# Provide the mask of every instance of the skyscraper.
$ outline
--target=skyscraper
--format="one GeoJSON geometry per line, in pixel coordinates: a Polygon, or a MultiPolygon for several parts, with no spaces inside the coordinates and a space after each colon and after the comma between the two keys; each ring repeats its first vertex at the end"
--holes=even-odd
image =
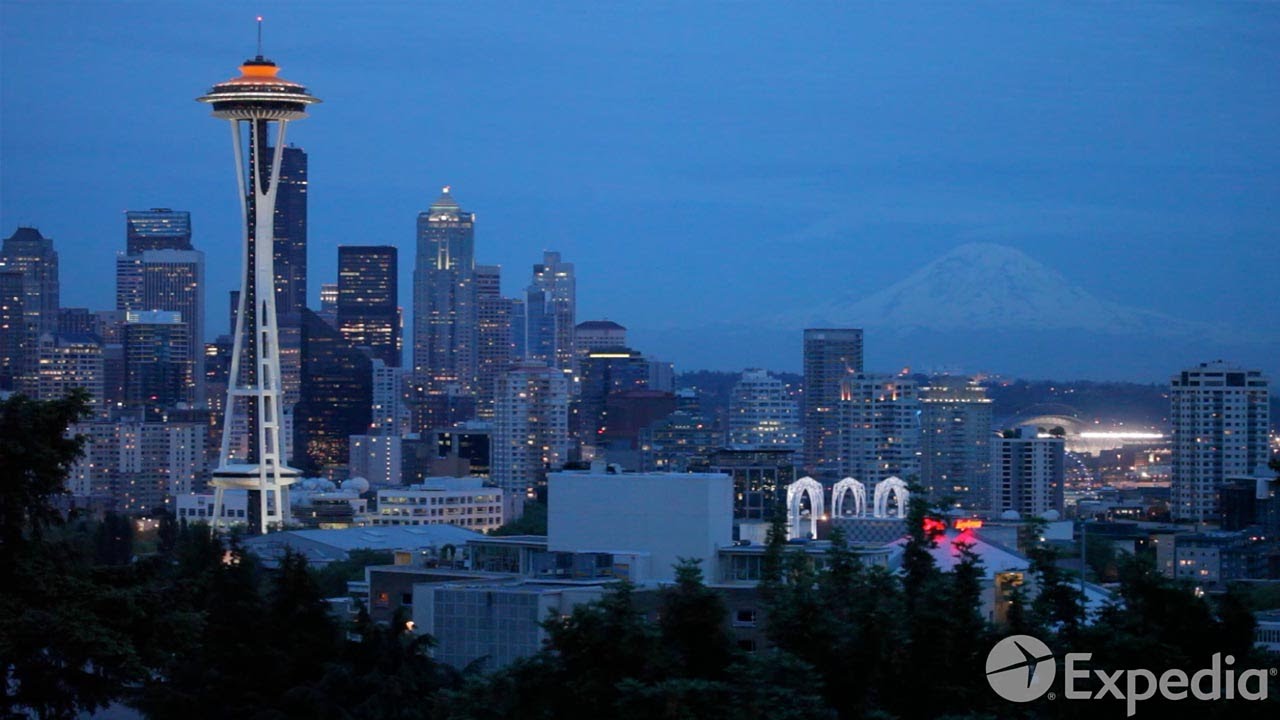
{"type": "Polygon", "coordinates": [[[0,390],[16,390],[22,378],[27,344],[25,320],[23,310],[24,288],[22,272],[15,270],[0,269],[0,390]]]}
{"type": "Polygon", "coordinates": [[[563,463],[569,451],[568,412],[569,395],[568,378],[559,370],[535,363],[516,365],[499,377],[491,451],[491,479],[504,490],[504,499],[508,504],[504,516],[510,519],[518,518],[523,512],[523,504],[545,480],[547,471],[563,463]]]}
{"type": "Polygon", "coordinates": [[[863,371],[863,334],[861,329],[845,328],[841,329],[805,329],[804,334],[803,361],[804,389],[802,400],[804,447],[803,453],[804,463],[809,472],[828,478],[834,478],[840,450],[836,441],[840,425],[837,409],[841,396],[841,384],[853,375],[863,371]]]}
{"type": "Polygon", "coordinates": [[[500,267],[495,265],[481,265],[476,267],[477,333],[477,399],[476,414],[482,418],[492,418],[494,410],[494,396],[497,377],[508,369],[516,356],[512,334],[512,322],[513,300],[502,297],[500,283],[500,267]]]}
{"type": "Polygon", "coordinates": [[[593,320],[578,323],[575,327],[575,349],[581,357],[591,351],[627,346],[627,332],[625,327],[615,322],[607,320],[593,320]]]}
{"type": "Polygon", "coordinates": [[[156,417],[187,399],[195,364],[190,354],[189,326],[183,321],[182,313],[165,311],[128,311],[124,325],[125,399],[127,405],[156,417]]]}
{"type": "Polygon", "coordinates": [[[339,258],[339,277],[336,315],[338,331],[353,346],[370,348],[372,355],[391,367],[400,367],[402,352],[398,298],[398,272],[397,249],[391,246],[340,246],[338,250],[339,258]]]}
{"type": "Polygon", "coordinates": [[[1064,494],[1064,439],[1060,437],[1040,437],[1036,427],[1024,426],[1002,432],[994,437],[992,444],[993,485],[992,510],[999,512],[1013,511],[1024,517],[1042,517],[1051,510],[1060,514],[1063,510],[1064,494]]]}
{"type": "Polygon", "coordinates": [[[469,393],[474,382],[477,360],[477,332],[475,299],[474,214],[462,211],[446,185],[441,195],[427,211],[419,214],[417,228],[417,249],[414,276],[414,327],[413,370],[422,383],[435,387],[452,384],[469,393]]]}
{"type": "Polygon", "coordinates": [[[799,450],[802,442],[799,413],[796,402],[789,397],[784,383],[762,369],[747,369],[731,393],[727,426],[727,446],[740,450],[799,450]]]}
{"type": "Polygon", "coordinates": [[[339,333],[314,312],[304,308],[302,312],[303,365],[300,398],[294,413],[294,463],[311,473],[336,477],[349,460],[349,436],[366,434],[372,424],[373,390],[373,361],[366,352],[353,346],[339,333]]]}
{"type": "Polygon", "coordinates": [[[231,121],[238,184],[246,226],[243,277],[233,336],[234,345],[219,465],[213,474],[215,523],[223,517],[225,489],[242,489],[250,492],[249,528],[260,533],[288,522],[287,486],[297,480],[298,472],[287,465],[282,440],[280,337],[277,321],[273,238],[285,131],[289,121],[305,118],[307,105],[319,102],[302,86],[277,77],[280,68],[260,54],[240,66],[241,76],[215,85],[200,101],[212,105],[214,117],[231,121]],[[251,440],[247,457],[232,456],[231,443],[236,417],[246,417],[251,440]],[[250,136],[245,158],[241,127],[247,124],[250,136]],[[274,123],[274,144],[269,136],[274,123]]]}
{"type": "Polygon", "coordinates": [[[966,378],[936,377],[920,388],[921,413],[921,483],[932,499],[952,498],[962,507],[970,509],[987,509],[991,500],[991,458],[990,443],[993,427],[993,403],[982,385],[966,378]]]}
{"type": "Polygon", "coordinates": [[[186,211],[176,211],[166,208],[154,208],[146,211],[126,211],[126,255],[135,255],[154,250],[192,250],[192,237],[190,213],[186,211]]]}
{"type": "Polygon", "coordinates": [[[891,476],[896,476],[907,482],[918,480],[920,469],[920,404],[915,381],[901,376],[866,373],[857,373],[842,381],[842,394],[835,410],[840,420],[836,437],[839,452],[835,459],[839,477],[852,477],[869,487],[891,476]]]}
{"type": "Polygon", "coordinates": [[[576,284],[574,264],[562,262],[560,252],[544,252],[543,262],[533,266],[532,281],[526,292],[525,306],[526,359],[544,362],[567,373],[576,371],[576,362],[574,338],[576,309],[576,284]]]}
{"type": "Polygon", "coordinates": [[[1202,521],[1214,519],[1218,516],[1218,492],[1228,478],[1247,477],[1269,461],[1268,435],[1269,419],[1269,381],[1259,370],[1250,370],[1217,361],[1188,368],[1172,378],[1170,392],[1173,441],[1171,491],[1171,511],[1175,519],[1202,521]]]}
{"type": "Polygon", "coordinates": [[[104,369],[102,347],[97,337],[89,335],[57,335],[53,333],[46,333],[40,337],[36,347],[36,359],[26,384],[28,392],[39,399],[46,400],[61,398],[75,388],[84,388],[91,396],[91,409],[96,416],[103,416],[106,410],[103,400],[104,390],[104,369]]]}
{"type": "Polygon", "coordinates": [[[57,332],[60,295],[58,254],[54,249],[52,239],[46,238],[35,228],[20,227],[0,246],[0,272],[18,272],[22,278],[22,304],[24,329],[22,334],[23,358],[22,366],[24,375],[34,374],[39,345],[43,335],[57,332]]]}
{"type": "Polygon", "coordinates": [[[620,393],[647,389],[650,371],[649,362],[641,353],[624,347],[594,350],[580,360],[580,383],[578,397],[572,406],[571,433],[578,441],[586,445],[596,445],[607,428],[606,406],[609,397],[620,393]]]}
{"type": "MultiPolygon", "coordinates": [[[[307,281],[308,179],[308,157],[303,149],[288,144],[281,152],[273,225],[273,243],[277,312],[282,315],[294,315],[307,306],[307,281]]],[[[269,154],[275,148],[268,148],[269,154]]]]}
{"type": "Polygon", "coordinates": [[[130,252],[116,255],[116,309],[123,312],[167,311],[180,313],[182,322],[187,326],[187,357],[192,359],[192,372],[188,374],[182,400],[193,405],[203,405],[206,400],[203,365],[203,349],[205,322],[205,257],[203,252],[191,249],[189,213],[170,211],[127,212],[127,242],[130,252]]]}

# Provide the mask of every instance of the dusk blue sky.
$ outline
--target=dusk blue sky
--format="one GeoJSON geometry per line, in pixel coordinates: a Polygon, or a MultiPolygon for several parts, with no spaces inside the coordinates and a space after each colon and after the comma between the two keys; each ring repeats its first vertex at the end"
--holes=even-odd
{"type": "Polygon", "coordinates": [[[289,133],[310,155],[310,294],[334,279],[338,244],[395,244],[401,252],[403,303],[409,311],[415,219],[448,183],[464,208],[477,213],[477,257],[503,266],[505,291],[518,292],[545,248],[559,250],[578,267],[580,319],[608,317],[636,329],[635,344],[683,367],[799,369],[799,344],[743,343],[666,344],[665,337],[793,314],[838,295],[868,296],[959,245],[980,240],[1016,247],[1104,300],[1280,337],[1280,140],[1280,4],[1160,3],[385,3],[1,2],[0,235],[30,223],[55,240],[62,259],[63,305],[105,308],[113,305],[112,260],[124,243],[124,210],[164,206],[192,211],[196,245],[209,255],[209,333],[226,332],[226,292],[237,284],[239,228],[228,130],[193,100],[254,52],[254,15],[265,15],[265,54],[325,101],[289,133]]]}

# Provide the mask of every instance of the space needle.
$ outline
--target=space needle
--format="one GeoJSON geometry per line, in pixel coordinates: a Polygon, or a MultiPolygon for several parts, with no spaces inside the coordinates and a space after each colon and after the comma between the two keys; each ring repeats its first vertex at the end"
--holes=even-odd
{"type": "Polygon", "coordinates": [[[231,523],[226,514],[226,490],[248,490],[248,525],[251,532],[264,533],[289,522],[287,487],[298,479],[299,471],[287,465],[281,440],[282,396],[274,275],[274,216],[278,181],[287,123],[306,117],[306,106],[320,102],[304,86],[278,77],[279,67],[261,54],[261,17],[258,18],[258,54],[240,65],[240,76],[217,84],[197,100],[211,105],[214,117],[230,121],[244,231],[242,284],[238,302],[219,461],[211,480],[214,490],[213,524],[216,528],[231,523]],[[247,126],[247,146],[243,134],[247,126]]]}

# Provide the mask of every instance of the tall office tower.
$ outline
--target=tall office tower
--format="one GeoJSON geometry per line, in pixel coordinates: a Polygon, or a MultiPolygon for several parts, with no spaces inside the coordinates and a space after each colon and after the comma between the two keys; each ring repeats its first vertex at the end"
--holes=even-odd
{"type": "Polygon", "coordinates": [[[841,395],[841,384],[855,374],[863,371],[863,333],[861,329],[844,328],[840,329],[805,329],[804,334],[803,358],[804,388],[802,403],[804,434],[803,465],[809,473],[828,479],[835,479],[840,453],[838,438],[840,423],[837,410],[841,395]]]}
{"type": "Polygon", "coordinates": [[[1202,522],[1218,516],[1218,493],[1227,478],[1250,476],[1257,467],[1268,463],[1269,383],[1259,370],[1249,370],[1216,361],[1184,370],[1171,379],[1171,420],[1173,427],[1171,510],[1174,518],[1202,522]]]}
{"type": "Polygon", "coordinates": [[[23,275],[20,271],[0,269],[0,390],[12,391],[17,389],[22,378],[25,364],[26,328],[23,310],[24,291],[23,275]]]}
{"type": "Polygon", "coordinates": [[[1023,517],[1043,517],[1050,509],[1061,514],[1064,500],[1064,439],[1060,437],[1040,437],[1037,429],[1033,425],[1003,431],[994,436],[992,442],[993,488],[991,509],[998,512],[1014,511],[1023,517]]]}
{"type": "Polygon", "coordinates": [[[575,348],[580,357],[594,350],[623,347],[627,347],[627,332],[625,327],[615,322],[607,320],[592,320],[578,323],[575,327],[575,348]]]}
{"type": "Polygon", "coordinates": [[[0,246],[0,272],[15,271],[22,274],[22,305],[24,317],[23,345],[24,351],[22,366],[24,375],[34,374],[42,335],[57,332],[58,310],[60,306],[58,254],[54,249],[52,239],[44,238],[36,228],[20,227],[0,246]]]}
{"type": "Polygon", "coordinates": [[[28,377],[27,391],[38,399],[45,400],[61,398],[75,388],[84,388],[91,396],[91,408],[95,416],[104,416],[106,408],[103,401],[104,389],[104,371],[102,347],[98,338],[90,335],[58,335],[47,333],[40,337],[37,348],[35,368],[28,377]]]}
{"type": "MultiPolygon", "coordinates": [[[[292,315],[307,307],[307,246],[308,212],[307,192],[308,158],[304,150],[292,145],[282,148],[273,225],[274,246],[273,244],[277,313],[284,315],[292,315]]],[[[275,149],[268,148],[268,154],[275,149]]]]}
{"type": "Polygon", "coordinates": [[[993,401],[987,397],[986,388],[977,382],[966,378],[935,377],[919,389],[921,405],[921,483],[932,499],[952,498],[960,507],[968,509],[988,509],[991,497],[991,461],[990,440],[993,428],[993,401]]]}
{"type": "MultiPolygon", "coordinates": [[[[187,221],[184,233],[167,236],[158,235],[158,230],[142,237],[153,246],[170,240],[183,239],[189,249],[160,248],[116,255],[116,309],[123,312],[171,311],[180,313],[182,322],[187,325],[187,356],[192,359],[192,372],[187,375],[188,385],[183,388],[183,401],[197,406],[206,402],[203,367],[203,350],[205,319],[205,257],[203,252],[190,249],[190,227],[187,221]]],[[[136,226],[137,220],[130,219],[128,226],[129,247],[147,247],[135,237],[141,230],[136,226]]],[[[154,213],[128,213],[149,215],[154,213]]]]}
{"type": "Polygon", "coordinates": [[[408,432],[409,415],[405,401],[405,372],[403,368],[390,366],[374,357],[371,369],[372,379],[371,422],[368,434],[374,436],[390,435],[399,436],[408,432]]]}
{"type": "Polygon", "coordinates": [[[727,424],[727,444],[731,449],[748,450],[762,450],[769,449],[799,451],[802,441],[800,415],[796,402],[789,397],[784,383],[762,369],[747,369],[734,387],[730,399],[727,424]]]}
{"type": "Polygon", "coordinates": [[[477,337],[474,274],[474,214],[462,211],[446,185],[441,195],[426,212],[419,214],[417,224],[417,248],[414,275],[414,327],[413,370],[422,382],[434,388],[454,384],[463,392],[471,392],[477,364],[476,341],[477,337]]]}
{"type": "Polygon", "coordinates": [[[501,297],[500,278],[500,267],[495,265],[480,265],[476,267],[475,279],[477,310],[477,350],[476,413],[478,417],[490,420],[493,416],[496,378],[508,369],[515,358],[515,351],[512,333],[513,299],[501,297]]]}
{"type": "Polygon", "coordinates": [[[373,387],[373,361],[366,352],[353,346],[314,312],[303,308],[302,315],[303,360],[301,395],[295,410],[295,462],[312,474],[338,479],[349,460],[349,436],[366,434],[372,423],[373,387]]]}
{"type": "Polygon", "coordinates": [[[149,416],[159,417],[163,412],[188,399],[196,364],[190,355],[190,329],[179,312],[157,311],[128,311],[124,328],[125,402],[129,407],[144,411],[149,416]]]}
{"type": "Polygon", "coordinates": [[[522,516],[524,502],[545,484],[546,472],[562,464],[567,456],[570,446],[568,428],[569,381],[563,372],[538,363],[523,363],[515,366],[499,377],[491,452],[491,480],[504,490],[506,509],[505,517],[513,519],[522,516]]]}
{"type": "Polygon", "coordinates": [[[176,211],[166,208],[154,208],[146,211],[126,211],[126,254],[135,255],[154,250],[192,250],[192,235],[190,213],[186,211],[176,211]]]}
{"type": "Polygon", "coordinates": [[[610,396],[624,392],[648,389],[649,363],[641,353],[624,347],[615,347],[590,352],[580,360],[580,377],[579,394],[571,409],[572,418],[570,425],[571,436],[586,445],[594,445],[607,430],[608,418],[606,412],[607,401],[610,396]]]}
{"type": "Polygon", "coordinates": [[[560,252],[544,252],[543,262],[533,266],[532,282],[526,291],[525,324],[526,359],[544,362],[569,374],[577,373],[574,338],[576,307],[576,282],[573,264],[562,262],[560,252]]]}
{"type": "Polygon", "coordinates": [[[398,265],[396,248],[391,246],[340,246],[338,250],[339,276],[336,316],[339,332],[353,346],[370,348],[372,355],[392,367],[400,367],[402,354],[400,316],[398,301],[398,265]]]}
{"type": "Polygon", "coordinates": [[[920,403],[915,381],[901,376],[864,373],[857,373],[842,381],[842,394],[837,406],[837,414],[840,419],[839,430],[836,435],[839,451],[835,459],[839,477],[851,477],[862,482],[869,487],[891,476],[896,476],[907,482],[918,481],[920,469],[920,403]]]}
{"type": "Polygon", "coordinates": [[[288,466],[281,441],[282,426],[280,340],[277,325],[275,251],[276,206],[287,122],[305,118],[307,105],[319,102],[302,86],[277,77],[280,68],[260,54],[240,66],[241,76],[214,86],[200,101],[211,104],[214,117],[230,121],[238,187],[245,224],[242,283],[233,336],[234,344],[219,465],[213,474],[215,523],[220,523],[225,511],[225,490],[244,489],[250,493],[250,531],[263,532],[288,523],[287,486],[297,480],[298,471],[288,466]],[[232,428],[237,427],[236,417],[245,417],[251,440],[248,453],[243,456],[231,455],[232,428]],[[249,134],[246,158],[242,126],[247,125],[249,134]],[[274,142],[268,137],[274,124],[274,142]]]}
{"type": "MultiPolygon", "coordinates": [[[[714,422],[695,407],[690,406],[679,409],[640,432],[641,468],[642,472],[689,472],[706,468],[712,454],[722,446],[722,436],[714,422]]],[[[684,399],[677,392],[677,403],[684,399]]]]}

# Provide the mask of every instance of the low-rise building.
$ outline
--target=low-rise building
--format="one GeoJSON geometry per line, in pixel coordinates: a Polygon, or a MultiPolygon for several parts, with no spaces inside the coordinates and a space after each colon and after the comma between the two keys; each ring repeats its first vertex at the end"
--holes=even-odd
{"type": "Polygon", "coordinates": [[[371,524],[379,526],[448,524],[480,532],[486,532],[501,526],[503,521],[503,489],[485,485],[485,480],[478,478],[427,478],[423,483],[402,488],[382,489],[377,492],[377,510],[371,516],[371,524]]]}

